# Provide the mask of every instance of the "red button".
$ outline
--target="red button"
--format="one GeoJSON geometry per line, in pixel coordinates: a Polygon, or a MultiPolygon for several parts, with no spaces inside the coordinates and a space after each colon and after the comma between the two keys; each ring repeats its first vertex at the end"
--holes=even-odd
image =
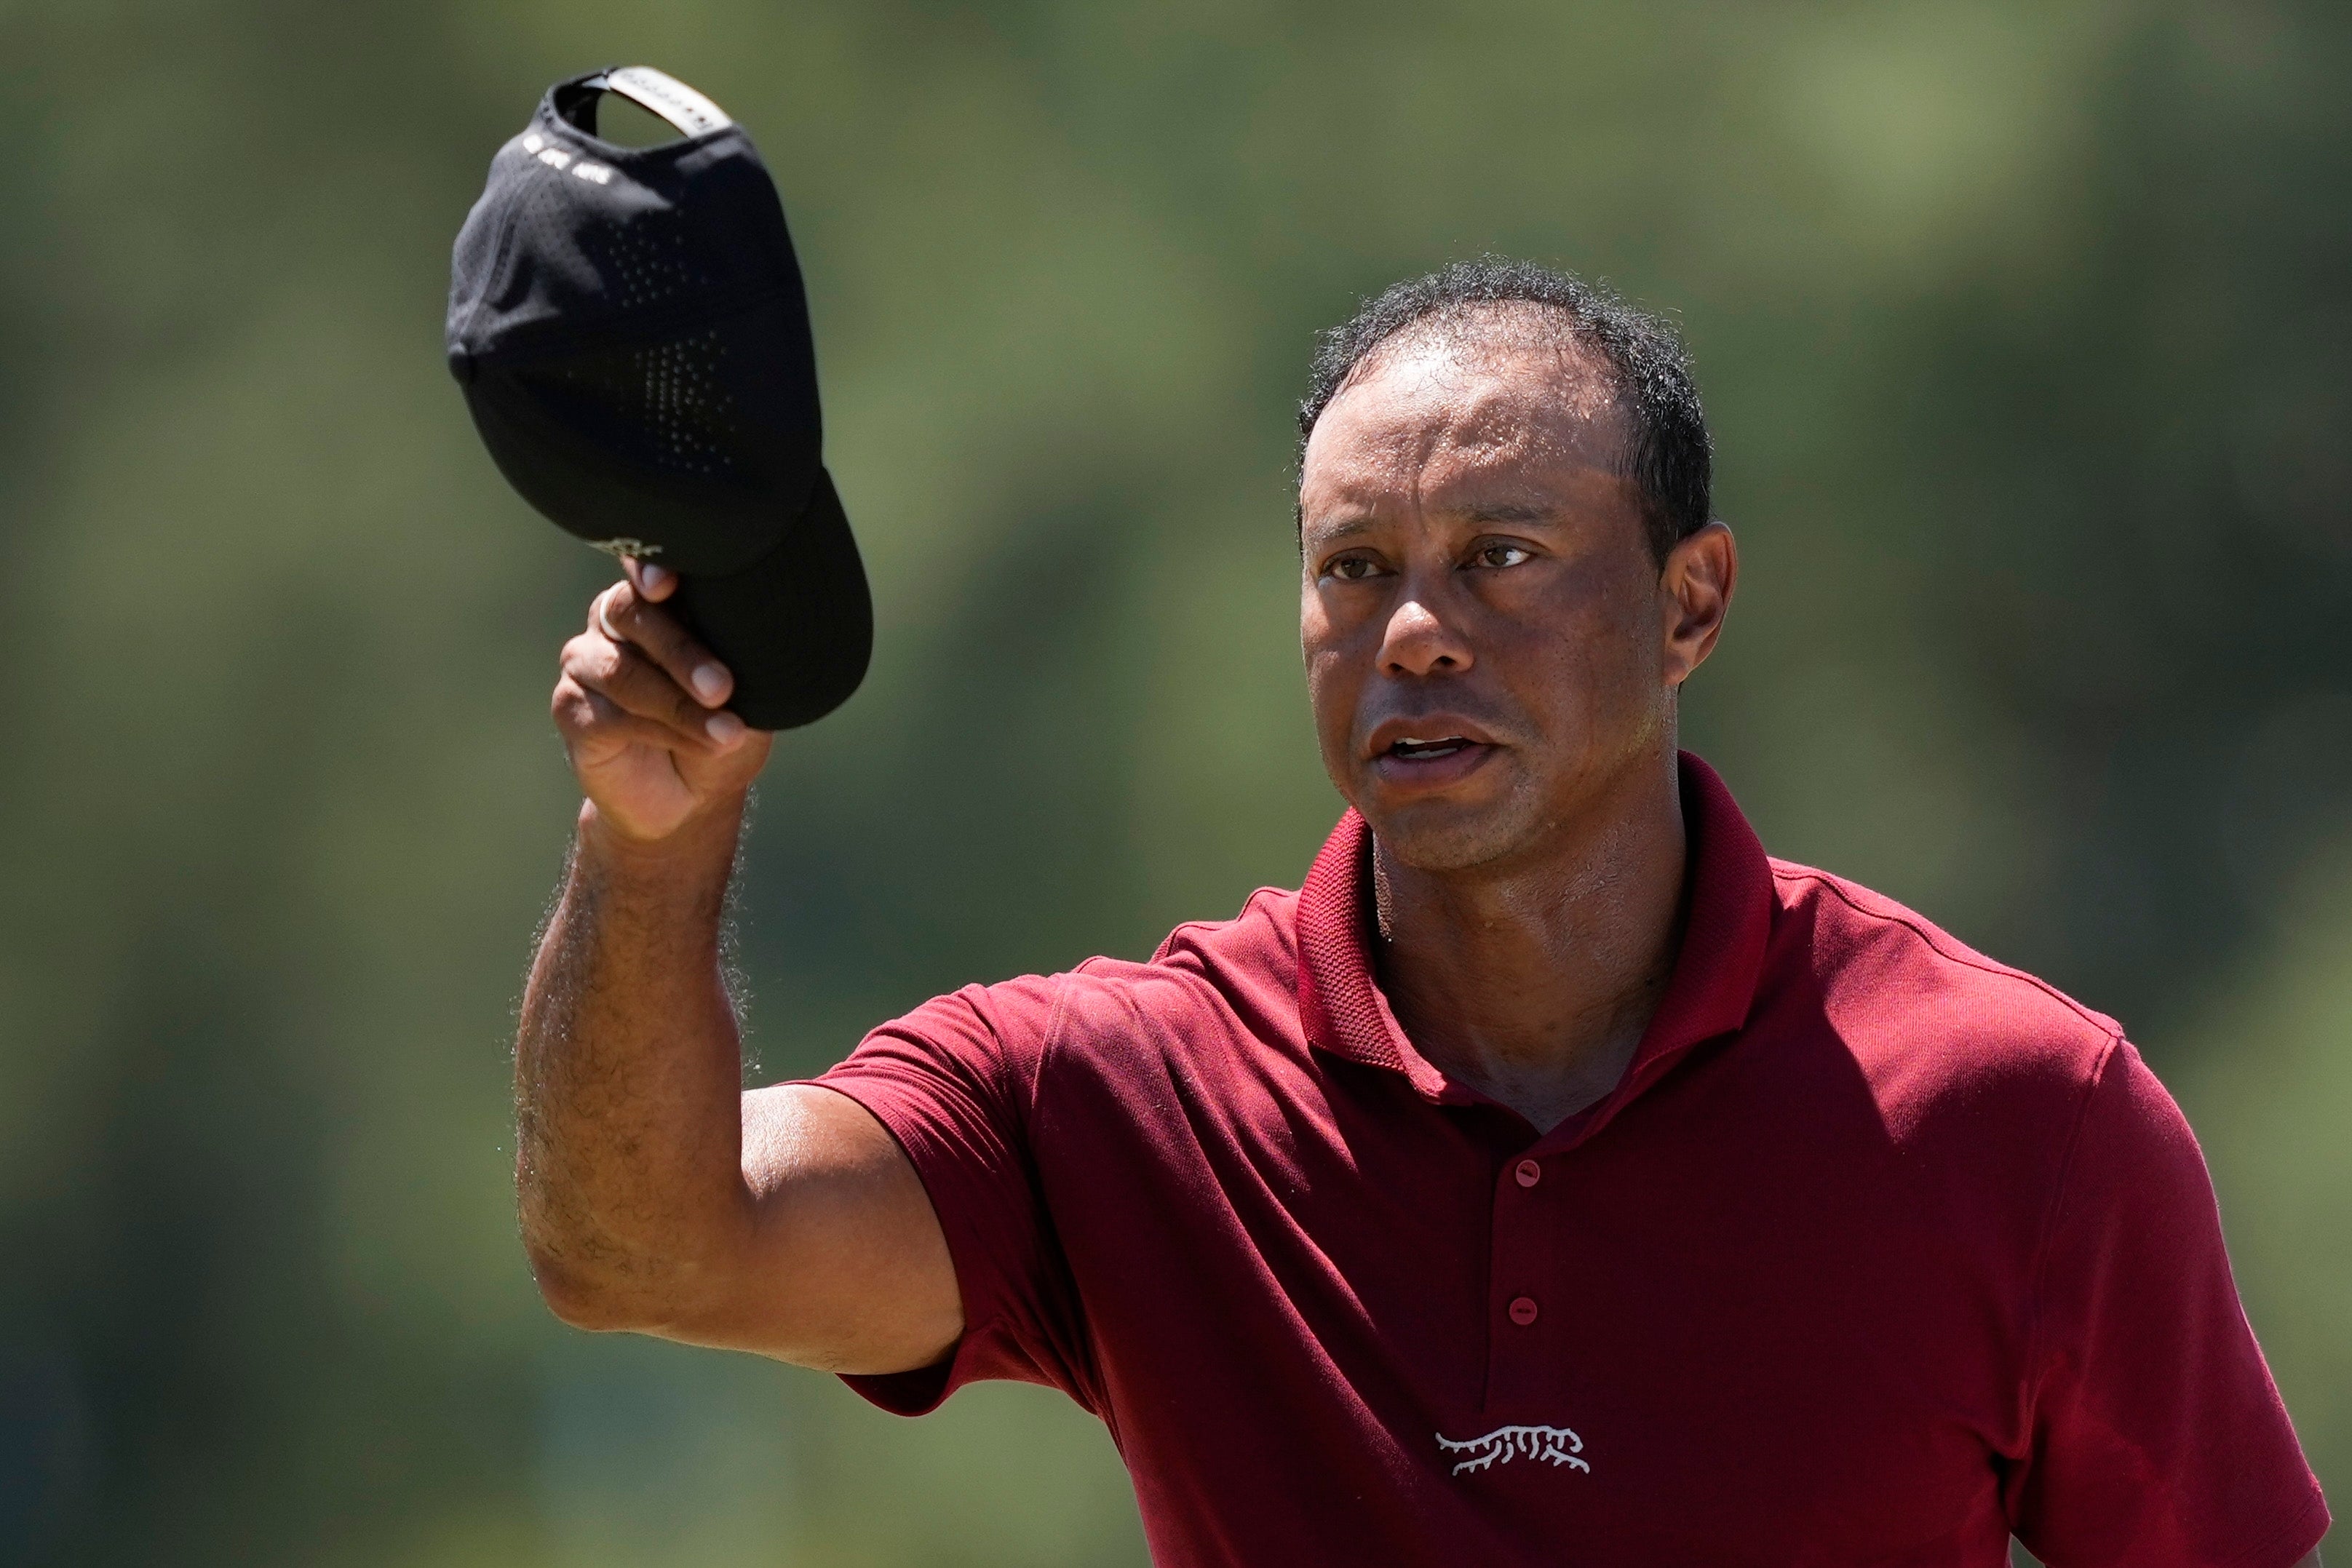
{"type": "Polygon", "coordinates": [[[1541,1177],[1541,1167],[1535,1160],[1522,1160],[1516,1167],[1516,1179],[1522,1187],[1531,1188],[1538,1185],[1541,1177]]]}
{"type": "Polygon", "coordinates": [[[1516,1325],[1523,1327],[1532,1325],[1537,1320],[1539,1310],[1537,1302],[1530,1297],[1521,1296],[1511,1300],[1507,1309],[1509,1317],[1516,1325]]]}

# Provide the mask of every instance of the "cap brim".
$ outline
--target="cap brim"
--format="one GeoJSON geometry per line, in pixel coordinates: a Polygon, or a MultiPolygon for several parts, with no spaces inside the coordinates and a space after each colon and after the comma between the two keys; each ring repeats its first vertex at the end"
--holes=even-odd
{"type": "Polygon", "coordinates": [[[803,513],[767,554],[745,568],[724,575],[682,574],[673,605],[690,629],[730,667],[736,682],[729,707],[755,729],[780,730],[808,725],[836,708],[856,690],[868,666],[872,638],[871,600],[857,548],[829,473],[820,469],[803,513]]]}

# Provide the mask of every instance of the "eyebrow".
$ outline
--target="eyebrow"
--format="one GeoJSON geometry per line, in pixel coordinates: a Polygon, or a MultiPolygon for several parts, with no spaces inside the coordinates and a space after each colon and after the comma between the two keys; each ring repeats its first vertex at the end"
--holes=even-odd
{"type": "Polygon", "coordinates": [[[1557,515],[1557,509],[1538,504],[1499,502],[1468,507],[1462,515],[1473,521],[1512,524],[1539,523],[1552,520],[1557,515]]]}
{"type": "MultiPolygon", "coordinates": [[[[1533,524],[1537,522],[1555,522],[1560,511],[1535,501],[1493,501],[1465,508],[1455,515],[1474,522],[1497,522],[1501,524],[1533,524]]],[[[1315,517],[1302,519],[1297,535],[1320,546],[1331,546],[1372,532],[1380,518],[1362,513],[1326,523],[1315,517]]]]}

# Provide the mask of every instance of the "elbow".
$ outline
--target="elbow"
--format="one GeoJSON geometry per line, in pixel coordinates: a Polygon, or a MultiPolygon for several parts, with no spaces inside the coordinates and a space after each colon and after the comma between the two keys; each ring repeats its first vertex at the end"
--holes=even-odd
{"type": "Polygon", "coordinates": [[[558,1320],[572,1328],[594,1333],[641,1332],[654,1325],[635,1293],[620,1288],[616,1282],[543,1248],[529,1245],[525,1249],[542,1301],[558,1320]]]}
{"type": "Polygon", "coordinates": [[[613,1261],[583,1260],[570,1251],[531,1242],[525,1249],[542,1301],[555,1317],[569,1327],[591,1333],[635,1333],[672,1338],[694,1338],[689,1331],[710,1315],[711,1303],[703,1273],[669,1258],[631,1257],[613,1261]]]}

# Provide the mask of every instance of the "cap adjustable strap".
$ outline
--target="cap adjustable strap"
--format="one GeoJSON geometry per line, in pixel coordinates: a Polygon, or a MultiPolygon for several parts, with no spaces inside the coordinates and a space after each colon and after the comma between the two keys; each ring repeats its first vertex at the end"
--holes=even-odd
{"type": "Polygon", "coordinates": [[[734,122],[709,98],[663,72],[645,65],[615,68],[583,85],[612,91],[662,119],[688,137],[698,136],[730,127],[734,122]]]}

